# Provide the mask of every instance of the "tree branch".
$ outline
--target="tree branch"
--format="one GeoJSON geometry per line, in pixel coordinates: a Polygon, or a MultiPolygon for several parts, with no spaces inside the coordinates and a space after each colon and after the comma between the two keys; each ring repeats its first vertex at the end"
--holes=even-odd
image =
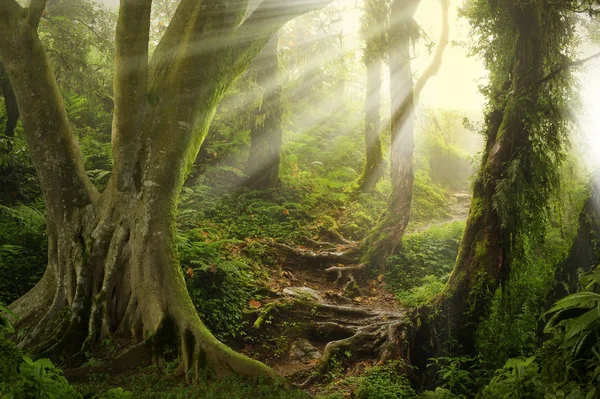
{"type": "Polygon", "coordinates": [[[264,0],[258,6],[246,19],[237,31],[238,44],[235,59],[234,70],[244,70],[249,64],[253,58],[257,55],[272,36],[286,23],[294,18],[309,12],[317,10],[331,3],[333,0],[264,0]]]}
{"type": "Polygon", "coordinates": [[[583,59],[567,62],[557,67],[545,76],[534,83],[534,87],[541,85],[554,78],[564,71],[570,68],[579,66],[583,65],[588,62],[595,59],[600,58],[600,52],[597,53],[583,59]]]}
{"type": "Polygon", "coordinates": [[[113,174],[117,180],[117,187],[122,191],[132,187],[135,180],[135,165],[137,161],[131,149],[139,140],[139,132],[145,108],[148,79],[148,48],[150,25],[150,19],[152,0],[121,0],[116,31],[115,56],[114,91],[113,138],[112,146],[115,160],[113,174]]]}
{"type": "Polygon", "coordinates": [[[0,0],[0,31],[4,31],[3,35],[0,35],[0,47],[2,44],[2,39],[8,36],[6,30],[10,28],[11,23],[16,18],[14,17],[25,10],[14,0],[0,0]]]}
{"type": "Polygon", "coordinates": [[[414,88],[414,101],[418,102],[421,93],[424,87],[430,78],[434,76],[438,73],[443,61],[443,55],[448,44],[449,40],[449,0],[441,0],[442,20],[442,30],[434,58],[417,81],[414,88]]]}
{"type": "Polygon", "coordinates": [[[22,120],[31,158],[36,168],[46,201],[48,215],[67,218],[71,209],[84,206],[94,201],[97,193],[86,174],[83,165],[83,159],[74,130],[69,121],[60,91],[46,53],[37,34],[37,24],[30,25],[30,16],[39,14],[42,1],[35,1],[32,9],[24,9],[12,0],[0,0],[0,55],[13,88],[22,120]]]}
{"type": "Polygon", "coordinates": [[[46,0],[31,0],[30,6],[28,8],[27,17],[27,21],[30,26],[37,29],[44,10],[46,6],[46,0]]]}

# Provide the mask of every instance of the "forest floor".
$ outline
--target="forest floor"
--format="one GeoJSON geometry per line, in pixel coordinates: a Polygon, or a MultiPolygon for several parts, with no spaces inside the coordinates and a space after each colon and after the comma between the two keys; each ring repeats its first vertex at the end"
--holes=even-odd
{"type": "MultiPolygon", "coordinates": [[[[295,247],[293,252],[283,249],[285,260],[279,269],[267,283],[271,298],[261,303],[255,302],[260,317],[264,318],[267,313],[272,313],[269,329],[260,331],[272,335],[270,342],[276,345],[264,345],[264,339],[258,345],[246,344],[241,351],[268,364],[285,377],[302,387],[312,395],[317,395],[343,379],[360,374],[376,364],[381,364],[391,356],[401,356],[405,350],[402,340],[409,323],[405,310],[394,293],[387,285],[383,274],[366,280],[359,264],[341,264],[334,261],[314,260],[315,255],[320,254],[319,246],[330,245],[328,253],[342,253],[357,243],[351,242],[343,244],[329,244],[295,247]],[[295,300],[302,300],[309,303],[304,306],[288,306],[295,300]],[[286,304],[283,312],[272,311],[282,304],[286,304]],[[310,316],[306,317],[306,307],[310,307],[310,316]],[[344,273],[356,267],[356,271],[344,273]]],[[[456,193],[451,196],[449,207],[450,215],[447,219],[412,227],[410,233],[424,232],[433,226],[441,226],[466,219],[469,209],[470,195],[466,193],[456,193]]]]}
{"type": "MultiPolygon", "coordinates": [[[[410,327],[410,321],[393,288],[389,286],[383,274],[366,277],[361,265],[313,257],[323,252],[341,254],[358,244],[341,238],[319,237],[318,241],[308,240],[302,247],[289,242],[274,243],[268,240],[253,240],[270,247],[272,258],[279,261],[264,265],[268,270],[264,279],[255,282],[262,287],[259,295],[251,300],[241,337],[226,342],[236,350],[265,363],[313,397],[322,397],[333,392],[342,393],[343,397],[351,397],[356,386],[345,383],[388,360],[407,357],[406,336],[410,327]]],[[[118,375],[92,375],[81,381],[74,381],[85,392],[92,392],[100,387],[119,386],[134,392],[134,397],[229,397],[229,393],[218,394],[218,390],[241,392],[239,398],[250,396],[260,398],[245,383],[233,380],[222,385],[214,385],[217,393],[213,394],[204,388],[186,386],[180,379],[165,378],[168,366],[141,369],[118,375]]],[[[444,226],[467,218],[470,196],[464,192],[449,195],[447,218],[409,226],[407,234],[422,233],[435,226],[444,226]]],[[[232,252],[243,254],[246,243],[233,245],[232,252]]],[[[280,397],[273,393],[270,398],[280,397]]]]}

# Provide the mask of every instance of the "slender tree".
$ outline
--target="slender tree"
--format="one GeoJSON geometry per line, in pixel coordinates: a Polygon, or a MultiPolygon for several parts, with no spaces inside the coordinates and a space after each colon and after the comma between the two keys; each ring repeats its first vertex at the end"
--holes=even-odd
{"type": "Polygon", "coordinates": [[[114,162],[111,178],[104,192],[98,192],[86,175],[80,150],[46,53],[37,32],[46,4],[45,0],[32,0],[28,8],[23,8],[14,0],[1,0],[0,5],[0,56],[15,93],[31,157],[37,171],[45,199],[48,243],[48,267],[41,281],[29,292],[10,306],[20,317],[18,324],[28,329],[20,344],[35,352],[54,356],[81,355],[112,334],[140,343],[138,350],[159,356],[165,342],[174,341],[178,343],[185,368],[197,377],[201,367],[208,366],[220,373],[229,371],[249,375],[276,375],[263,364],[235,353],[213,337],[200,320],[189,297],[177,259],[174,220],[178,197],[186,172],[193,161],[203,140],[217,105],[227,87],[240,75],[274,33],[289,19],[324,5],[326,0],[264,0],[248,16],[246,1],[224,2],[216,0],[182,0],[150,61],[148,54],[151,0],[121,0],[116,32],[112,142],[114,162]]]}
{"type": "Polygon", "coordinates": [[[388,256],[394,253],[400,244],[410,217],[414,172],[414,107],[423,88],[430,78],[436,74],[441,66],[443,55],[448,43],[449,31],[449,24],[448,20],[449,6],[448,0],[441,0],[442,14],[442,31],[434,58],[414,85],[413,82],[410,50],[412,41],[418,33],[418,28],[413,18],[421,0],[393,0],[391,4],[388,37],[388,56],[390,83],[391,109],[391,139],[390,170],[392,189],[386,209],[380,217],[377,225],[366,240],[366,250],[365,261],[373,268],[383,270],[388,256]]]}
{"type": "Polygon", "coordinates": [[[279,170],[282,145],[282,89],[280,77],[280,69],[278,55],[278,35],[275,34],[256,58],[250,67],[251,75],[257,87],[259,100],[254,105],[251,114],[250,138],[251,142],[249,156],[246,167],[246,173],[249,177],[246,186],[256,189],[262,189],[275,188],[279,180],[279,170]]]}
{"type": "Polygon", "coordinates": [[[363,56],[363,61],[366,67],[367,75],[365,103],[364,107],[365,117],[365,161],[363,173],[358,180],[359,190],[366,192],[371,191],[383,175],[384,169],[382,147],[380,135],[381,127],[381,99],[383,62],[385,51],[386,34],[387,2],[380,0],[364,0],[364,14],[361,29],[365,45],[363,56]]]}

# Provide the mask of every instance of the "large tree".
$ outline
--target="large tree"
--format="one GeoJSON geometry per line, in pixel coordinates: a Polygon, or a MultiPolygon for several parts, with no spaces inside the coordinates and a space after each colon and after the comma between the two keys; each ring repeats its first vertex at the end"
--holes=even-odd
{"type": "Polygon", "coordinates": [[[474,354],[477,326],[488,314],[493,295],[502,282],[507,282],[511,270],[526,257],[528,248],[532,248],[543,239],[548,212],[549,200],[559,186],[558,172],[567,140],[567,122],[563,115],[569,101],[569,74],[563,68],[572,48],[573,20],[565,5],[576,2],[553,3],[545,0],[525,1],[499,1],[492,4],[486,1],[473,1],[466,14],[471,20],[476,40],[473,47],[481,55],[490,75],[490,81],[484,92],[487,97],[485,128],[486,142],[479,171],[473,185],[473,194],[466,226],[454,270],[443,292],[436,300],[439,312],[437,331],[445,337],[452,336],[456,345],[449,350],[474,354]]]}
{"type": "Polygon", "coordinates": [[[112,142],[114,165],[110,181],[103,192],[98,192],[86,175],[80,150],[44,47],[37,32],[46,4],[46,0],[32,0],[28,8],[23,8],[14,0],[1,0],[0,5],[0,57],[15,92],[31,157],[37,171],[45,199],[48,242],[48,267],[41,281],[29,292],[10,306],[20,317],[19,325],[28,328],[20,343],[36,352],[54,356],[79,355],[113,334],[140,344],[157,356],[165,343],[173,340],[178,343],[185,368],[198,376],[199,368],[208,365],[218,372],[232,371],[249,375],[275,375],[263,364],[237,354],[215,339],[200,320],[189,297],[178,262],[174,238],[174,220],[178,197],[184,178],[200,147],[219,101],[227,88],[244,70],[274,33],[289,19],[322,6],[327,0],[264,0],[249,13],[247,1],[223,2],[216,0],[182,0],[151,58],[148,54],[151,0],[121,0],[116,32],[112,142]]]}

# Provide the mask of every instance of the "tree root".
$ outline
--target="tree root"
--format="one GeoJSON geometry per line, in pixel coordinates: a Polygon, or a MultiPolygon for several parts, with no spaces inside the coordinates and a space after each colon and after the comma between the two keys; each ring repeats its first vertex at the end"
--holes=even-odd
{"type": "Polygon", "coordinates": [[[371,358],[380,363],[399,357],[408,358],[406,335],[406,321],[403,313],[384,311],[320,304],[317,308],[317,319],[323,316],[319,313],[333,316],[324,321],[318,321],[314,323],[311,333],[315,336],[327,339],[335,339],[327,343],[323,355],[315,368],[318,373],[314,373],[298,386],[305,389],[313,384],[326,373],[333,358],[342,353],[346,356],[350,356],[354,359],[361,358],[371,358]]]}
{"type": "Polygon", "coordinates": [[[300,327],[301,335],[317,346],[325,345],[323,354],[316,365],[311,376],[303,382],[297,386],[301,388],[308,388],[326,373],[334,358],[352,363],[366,359],[379,363],[396,358],[409,359],[409,350],[407,336],[409,329],[406,314],[402,311],[370,309],[364,307],[335,305],[315,300],[299,299],[292,305],[287,303],[280,314],[271,314],[273,318],[283,317],[287,320],[294,320],[300,327]]]}
{"type": "Polygon", "coordinates": [[[358,262],[360,258],[360,253],[355,245],[350,246],[346,251],[319,251],[303,248],[297,248],[284,244],[264,241],[265,244],[278,249],[285,253],[291,254],[300,259],[309,261],[313,263],[326,263],[353,264],[358,262]]]}

